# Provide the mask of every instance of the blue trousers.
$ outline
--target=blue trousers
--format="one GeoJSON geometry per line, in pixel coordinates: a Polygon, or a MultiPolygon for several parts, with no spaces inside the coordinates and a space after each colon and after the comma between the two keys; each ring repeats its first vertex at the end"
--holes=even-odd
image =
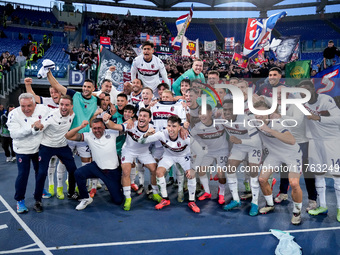
{"type": "Polygon", "coordinates": [[[14,197],[16,201],[20,201],[24,199],[25,199],[25,195],[29,176],[30,170],[30,163],[32,160],[34,171],[35,169],[35,177],[37,177],[38,169],[38,152],[34,154],[17,154],[17,158],[18,174],[15,184],[15,188],[16,192],[14,197]]]}
{"type": "Polygon", "coordinates": [[[89,178],[100,178],[104,182],[108,189],[110,193],[113,203],[120,205],[124,200],[124,196],[122,191],[121,178],[121,170],[120,166],[117,168],[112,170],[102,169],[99,168],[95,161],[90,163],[77,169],[75,173],[75,178],[78,185],[79,193],[81,198],[90,198],[86,186],[86,180],[89,178]]]}
{"type": "Polygon", "coordinates": [[[40,144],[39,153],[39,170],[36,179],[36,185],[35,190],[34,197],[36,201],[41,201],[44,186],[47,175],[49,164],[51,157],[55,155],[62,161],[66,168],[69,173],[69,194],[73,195],[75,188],[75,182],[74,173],[77,168],[75,163],[71,149],[67,146],[58,148],[48,147],[40,144]]]}

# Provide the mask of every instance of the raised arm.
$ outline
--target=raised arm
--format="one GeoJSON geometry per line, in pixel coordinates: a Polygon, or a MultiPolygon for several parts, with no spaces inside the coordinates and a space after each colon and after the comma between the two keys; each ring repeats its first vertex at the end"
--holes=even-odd
{"type": "Polygon", "coordinates": [[[117,124],[110,120],[111,116],[110,114],[106,113],[103,116],[103,120],[107,128],[120,131],[124,131],[124,127],[120,124],[117,124]]]}
{"type": "Polygon", "coordinates": [[[51,71],[50,70],[47,74],[47,78],[53,88],[54,88],[58,91],[61,92],[62,95],[66,95],[67,91],[66,87],[63,86],[56,80],[54,76],[53,76],[51,71]]]}
{"type": "Polygon", "coordinates": [[[78,132],[82,129],[86,127],[89,123],[87,120],[84,120],[81,125],[77,127],[72,129],[68,132],[65,134],[65,138],[69,140],[76,141],[84,141],[83,135],[79,133],[78,132]]]}
{"type": "Polygon", "coordinates": [[[32,88],[32,78],[28,78],[30,77],[24,79],[24,81],[27,94],[28,93],[32,94],[34,96],[36,103],[40,104],[41,103],[41,99],[40,96],[36,95],[32,88]]]}

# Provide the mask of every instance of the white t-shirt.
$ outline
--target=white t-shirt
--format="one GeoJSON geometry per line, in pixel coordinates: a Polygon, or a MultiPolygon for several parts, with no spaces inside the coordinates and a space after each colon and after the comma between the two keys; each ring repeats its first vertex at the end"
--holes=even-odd
{"type": "Polygon", "coordinates": [[[55,109],[59,107],[59,105],[55,103],[51,97],[40,97],[41,103],[42,104],[50,108],[55,109]]]}
{"type": "Polygon", "coordinates": [[[69,130],[73,121],[75,114],[69,115],[66,117],[62,117],[59,109],[56,109],[51,111],[49,115],[44,119],[41,121],[44,127],[42,131],[43,131],[43,138],[41,144],[50,147],[56,148],[63,147],[67,146],[67,141],[65,137],[65,135],[69,130]]]}
{"type": "MultiPolygon", "coordinates": [[[[128,150],[133,154],[143,154],[148,151],[149,146],[148,144],[144,144],[138,143],[138,139],[143,136],[146,132],[141,131],[138,127],[138,121],[134,121],[134,127],[131,129],[127,129],[127,124],[122,124],[122,125],[124,129],[123,131],[127,133],[126,139],[122,149],[128,150]]],[[[149,124],[149,128],[153,128],[153,124],[149,124]]]]}
{"type": "Polygon", "coordinates": [[[92,154],[93,161],[95,161],[99,168],[112,170],[117,168],[119,165],[116,148],[116,137],[119,136],[119,132],[114,130],[109,129],[105,129],[103,136],[98,140],[92,132],[93,131],[83,133],[84,141],[87,142],[92,154]]]}

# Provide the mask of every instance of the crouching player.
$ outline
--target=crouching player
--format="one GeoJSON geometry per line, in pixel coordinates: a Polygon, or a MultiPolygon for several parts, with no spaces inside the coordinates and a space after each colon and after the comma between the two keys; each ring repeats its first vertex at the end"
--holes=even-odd
{"type": "Polygon", "coordinates": [[[186,139],[182,139],[179,135],[182,120],[176,115],[169,117],[167,123],[167,129],[156,132],[153,128],[148,130],[138,141],[143,144],[146,143],[150,143],[160,141],[164,149],[164,153],[156,171],[157,183],[159,185],[162,198],[161,202],[155,206],[155,209],[161,209],[166,206],[170,205],[170,200],[167,193],[165,175],[167,169],[168,169],[175,164],[179,164],[185,172],[185,174],[188,179],[189,202],[188,205],[195,213],[199,213],[200,211],[199,207],[195,203],[196,181],[194,170],[190,167],[191,161],[190,148],[196,151],[192,153],[196,155],[196,159],[193,165],[195,166],[199,166],[203,156],[203,151],[199,144],[188,137],[186,139]]]}

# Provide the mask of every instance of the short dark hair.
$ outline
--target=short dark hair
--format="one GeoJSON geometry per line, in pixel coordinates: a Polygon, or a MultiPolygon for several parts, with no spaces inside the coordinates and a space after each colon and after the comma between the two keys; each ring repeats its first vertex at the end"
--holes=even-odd
{"type": "Polygon", "coordinates": [[[181,119],[181,117],[180,119],[177,115],[173,115],[168,118],[168,122],[174,123],[178,123],[180,126],[182,121],[181,119]]]}
{"type": "Polygon", "coordinates": [[[87,82],[89,82],[93,84],[93,87],[95,85],[94,81],[91,79],[86,79],[85,78],[84,83],[87,82]]]}
{"type": "Polygon", "coordinates": [[[208,73],[208,75],[213,74],[217,75],[219,78],[220,74],[218,71],[214,70],[210,70],[208,73]]]}
{"type": "Polygon", "coordinates": [[[71,96],[67,95],[62,95],[60,99],[66,99],[70,100],[71,104],[72,106],[73,104],[73,98],[71,96]]]}
{"type": "Polygon", "coordinates": [[[179,83],[185,82],[190,84],[190,79],[184,79],[179,83]]]}
{"type": "Polygon", "coordinates": [[[143,83],[144,82],[140,79],[138,78],[134,78],[138,80],[139,80],[142,86],[144,86],[143,83]]]}
{"type": "Polygon", "coordinates": [[[310,80],[305,80],[301,81],[298,85],[298,87],[305,86],[303,85],[307,86],[311,86],[309,87],[314,88],[314,85],[312,81],[310,80]]]}
{"type": "Polygon", "coordinates": [[[225,99],[222,103],[222,105],[229,103],[231,103],[232,105],[233,101],[232,99],[225,99]]]}
{"type": "Polygon", "coordinates": [[[329,40],[328,43],[334,43],[334,41],[333,40],[329,40]]]}
{"type": "Polygon", "coordinates": [[[112,83],[113,82],[109,79],[104,79],[101,84],[101,85],[106,82],[108,82],[112,83]]]}
{"type": "Polygon", "coordinates": [[[150,118],[151,118],[152,114],[150,110],[146,108],[142,108],[138,111],[141,112],[147,112],[148,113],[150,118]]]}
{"type": "Polygon", "coordinates": [[[104,93],[104,97],[109,96],[110,98],[110,94],[105,92],[102,92],[103,95],[104,93]]]}
{"type": "Polygon", "coordinates": [[[142,49],[146,46],[151,46],[151,48],[154,48],[154,44],[153,43],[149,41],[145,41],[142,45],[142,49]]]}
{"type": "Polygon", "coordinates": [[[129,104],[127,105],[123,108],[123,111],[127,110],[131,110],[134,111],[135,109],[135,107],[133,105],[129,104]]]}
{"type": "Polygon", "coordinates": [[[105,125],[105,124],[102,118],[94,118],[91,123],[91,127],[94,123],[102,123],[104,127],[105,125]]]}
{"type": "Polygon", "coordinates": [[[269,72],[273,71],[277,71],[281,76],[282,74],[282,70],[278,67],[272,67],[269,71],[269,72]]]}
{"type": "Polygon", "coordinates": [[[167,90],[169,90],[170,87],[169,86],[167,83],[160,83],[157,87],[158,91],[161,87],[163,87],[167,90]]]}
{"type": "Polygon", "coordinates": [[[119,97],[124,97],[127,101],[128,99],[128,98],[126,94],[122,93],[121,93],[117,95],[117,99],[119,97]]]}

